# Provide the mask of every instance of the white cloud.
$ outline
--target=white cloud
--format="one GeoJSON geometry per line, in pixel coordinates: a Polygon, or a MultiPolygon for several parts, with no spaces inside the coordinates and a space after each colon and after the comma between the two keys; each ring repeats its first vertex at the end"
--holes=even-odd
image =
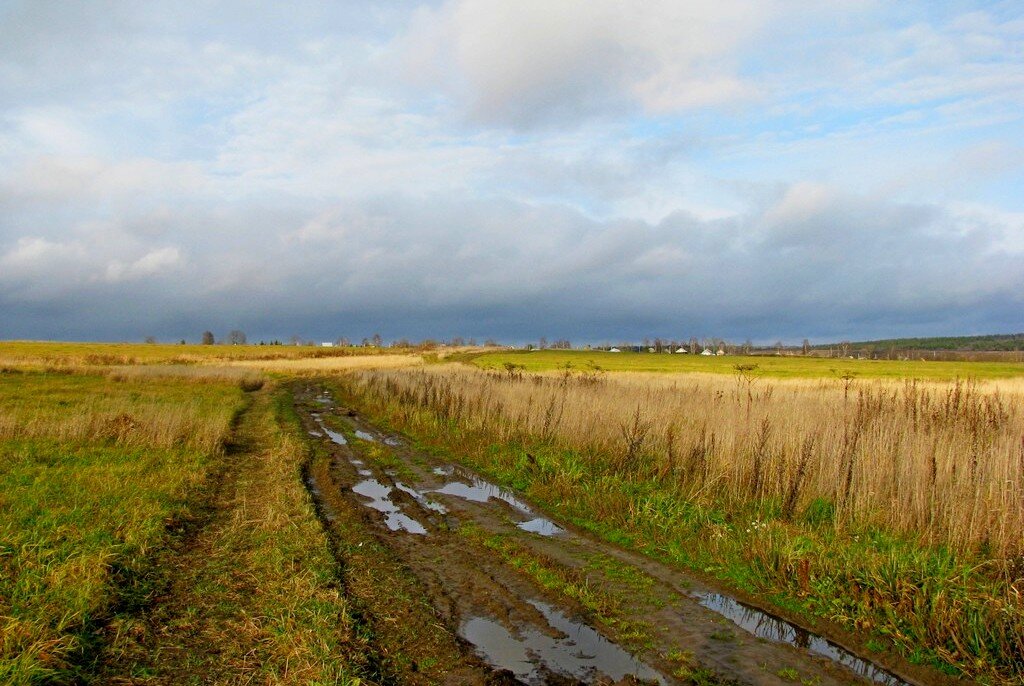
{"type": "Polygon", "coordinates": [[[1020,296],[1024,230],[1014,183],[1020,179],[1022,23],[1004,9],[958,14],[917,4],[770,2],[446,0],[414,10],[405,5],[259,6],[223,3],[198,10],[111,3],[102,10],[42,1],[7,9],[0,28],[0,308],[24,332],[125,331],[128,322],[181,335],[174,327],[248,322],[272,335],[392,322],[397,335],[469,333],[456,327],[486,321],[494,333],[619,332],[642,324],[750,336],[806,335],[810,326],[846,333],[873,320],[895,327],[912,320],[955,331],[969,321],[999,329],[1020,296]]]}
{"type": "Polygon", "coordinates": [[[572,0],[555,3],[539,0],[450,0],[437,9],[420,11],[402,41],[411,78],[418,81],[427,77],[466,101],[474,119],[525,128],[539,124],[574,122],[589,116],[639,107],[656,114],[755,98],[758,88],[737,75],[736,48],[759,30],[777,8],[776,3],[683,3],[665,0],[644,3],[642,10],[625,0],[572,0]]]}
{"type": "Polygon", "coordinates": [[[149,277],[169,271],[183,263],[179,249],[175,247],[163,247],[148,252],[130,263],[126,263],[116,260],[109,263],[106,269],[104,277],[107,282],[113,283],[136,280],[149,277]]]}

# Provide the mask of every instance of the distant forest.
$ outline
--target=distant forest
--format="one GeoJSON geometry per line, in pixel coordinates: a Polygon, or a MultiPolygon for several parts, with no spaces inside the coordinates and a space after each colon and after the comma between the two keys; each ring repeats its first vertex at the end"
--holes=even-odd
{"type": "Polygon", "coordinates": [[[903,338],[868,341],[836,343],[812,346],[816,349],[822,350],[842,345],[859,352],[883,353],[894,349],[902,351],[946,351],[983,352],[1024,351],[1024,332],[1014,334],[1001,334],[949,337],[903,338]]]}

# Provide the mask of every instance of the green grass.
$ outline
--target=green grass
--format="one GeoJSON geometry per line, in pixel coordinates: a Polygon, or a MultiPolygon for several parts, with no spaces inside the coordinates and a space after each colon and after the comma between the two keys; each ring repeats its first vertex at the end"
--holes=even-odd
{"type": "Polygon", "coordinates": [[[704,356],[698,355],[588,351],[542,350],[532,351],[486,353],[467,357],[469,362],[481,368],[503,370],[509,365],[518,365],[526,371],[549,371],[570,369],[577,372],[611,371],[736,374],[736,365],[758,365],[753,374],[780,378],[836,378],[852,373],[858,378],[877,378],[939,380],[962,378],[993,379],[1024,376],[1024,363],[869,360],[763,356],[704,356]]]}
{"type": "Polygon", "coordinates": [[[648,623],[627,618],[623,609],[624,601],[617,593],[592,584],[584,571],[566,568],[532,551],[509,536],[500,534],[489,534],[472,525],[463,525],[457,532],[474,545],[481,547],[490,553],[496,553],[511,567],[554,595],[571,600],[583,608],[590,617],[613,631],[617,640],[634,649],[646,647],[651,643],[650,628],[648,623]]]}
{"type": "Polygon", "coordinates": [[[102,399],[111,406],[134,407],[150,415],[188,399],[201,415],[219,417],[226,428],[243,401],[243,393],[234,385],[204,385],[198,388],[167,380],[144,385],[120,384],[101,377],[32,374],[0,375],[0,415],[37,425],[32,437],[9,436],[0,440],[0,635],[0,683],[25,684],[73,671],[77,659],[91,647],[93,627],[131,594],[144,594],[149,556],[165,537],[168,523],[186,514],[190,498],[205,478],[216,455],[189,445],[148,446],[99,435],[86,440],[60,441],[40,435],[48,425],[58,429],[64,421],[84,412],[93,399],[102,399]]]}
{"type": "Polygon", "coordinates": [[[0,374],[0,683],[17,685],[157,679],[175,683],[357,683],[365,670],[365,648],[338,583],[336,562],[299,475],[307,456],[300,428],[289,415],[291,395],[269,387],[246,394],[237,381],[143,375],[119,380],[108,375],[33,373],[0,374]]]}

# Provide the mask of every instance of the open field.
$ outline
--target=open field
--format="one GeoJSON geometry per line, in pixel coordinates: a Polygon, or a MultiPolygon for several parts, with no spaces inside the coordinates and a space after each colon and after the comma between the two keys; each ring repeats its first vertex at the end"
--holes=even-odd
{"type": "Polygon", "coordinates": [[[801,613],[833,621],[865,636],[875,649],[896,648],[911,660],[997,682],[1014,683],[1024,675],[1024,607],[1019,590],[1024,582],[1020,533],[1024,528],[1024,419],[1020,394],[981,393],[968,384],[896,384],[885,381],[790,383],[720,376],[646,378],[592,374],[540,376],[433,367],[422,370],[361,372],[348,391],[370,414],[526,493],[562,516],[602,536],[679,565],[720,578],[736,588],[801,613]]]}
{"type": "Polygon", "coordinates": [[[393,353],[392,349],[356,347],[331,347],[280,345],[195,345],[128,343],[97,343],[22,341],[0,341],[0,368],[7,366],[19,367],[28,364],[39,367],[98,366],[148,364],[183,364],[214,363],[236,360],[285,360],[319,358],[338,358],[357,355],[362,356],[393,353]]]}
{"type": "Polygon", "coordinates": [[[837,378],[851,374],[858,378],[949,380],[960,378],[990,379],[1024,377],[1024,364],[1004,362],[951,362],[837,359],[805,357],[745,356],[704,356],[687,354],[615,353],[596,351],[541,350],[537,351],[501,352],[465,356],[468,362],[483,369],[504,369],[507,364],[518,365],[530,372],[569,369],[581,372],[598,370],[611,371],[735,374],[737,365],[756,365],[753,375],[780,378],[837,378]]]}
{"type": "Polygon", "coordinates": [[[356,355],[340,357],[318,357],[287,359],[257,360],[237,360],[225,363],[236,368],[249,368],[282,374],[299,375],[338,373],[360,369],[375,368],[390,368],[420,366],[424,363],[422,356],[413,354],[395,354],[383,353],[374,355],[356,355]]]}
{"type": "MultiPolygon", "coordinates": [[[[994,684],[1018,683],[1024,674],[1024,552],[1019,533],[1024,527],[1024,382],[991,368],[981,381],[908,381],[882,375],[818,373],[802,359],[753,358],[779,367],[736,373],[739,358],[682,359],[699,367],[609,373],[585,364],[594,353],[455,353],[455,362],[392,354],[256,360],[247,350],[234,359],[180,360],[176,346],[93,347],[23,349],[19,352],[0,377],[0,682],[19,684],[116,683],[189,683],[515,683],[511,676],[542,684],[551,671],[589,683],[595,664],[611,675],[654,675],[665,683],[849,684],[866,675],[890,684],[954,682],[950,674],[994,684]],[[593,664],[573,656],[588,652],[558,642],[566,630],[593,636],[593,664]],[[826,637],[846,666],[808,650],[826,637]],[[528,638],[545,646],[509,662],[528,638]],[[777,635],[756,633],[766,627],[789,627],[777,635]],[[533,360],[540,374],[513,366],[533,360]]],[[[605,354],[623,364],[665,356],[605,354]]]]}

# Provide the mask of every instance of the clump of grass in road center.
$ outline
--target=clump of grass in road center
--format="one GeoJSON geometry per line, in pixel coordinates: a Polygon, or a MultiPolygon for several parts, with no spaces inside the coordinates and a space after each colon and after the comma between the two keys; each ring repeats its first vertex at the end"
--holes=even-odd
{"type": "Polygon", "coordinates": [[[1024,605],[1021,600],[1024,467],[1019,441],[1024,429],[1020,398],[960,382],[943,385],[835,380],[789,383],[721,377],[673,378],[511,374],[433,367],[419,371],[364,372],[339,381],[362,410],[524,492],[568,519],[608,539],[722,579],[793,610],[835,620],[851,630],[902,650],[910,659],[1010,684],[1024,673],[1024,605]]]}
{"type": "Polygon", "coordinates": [[[243,393],[234,385],[202,385],[164,380],[141,386],[120,384],[104,377],[32,374],[7,376],[0,385],[0,635],[0,683],[27,684],[67,672],[95,640],[90,629],[119,602],[123,591],[145,593],[149,556],[165,539],[167,523],[188,515],[189,503],[206,476],[229,431],[232,417],[243,405],[243,393]],[[143,587],[127,589],[134,582],[143,587]]]}
{"type": "Polygon", "coordinates": [[[457,532],[473,543],[491,551],[497,552],[510,566],[531,579],[539,586],[559,596],[571,599],[580,605],[597,621],[614,630],[619,641],[634,648],[644,647],[650,643],[650,627],[642,622],[628,619],[622,609],[622,601],[613,593],[591,584],[584,571],[564,567],[538,554],[506,535],[490,534],[471,524],[461,526],[457,532]]]}

